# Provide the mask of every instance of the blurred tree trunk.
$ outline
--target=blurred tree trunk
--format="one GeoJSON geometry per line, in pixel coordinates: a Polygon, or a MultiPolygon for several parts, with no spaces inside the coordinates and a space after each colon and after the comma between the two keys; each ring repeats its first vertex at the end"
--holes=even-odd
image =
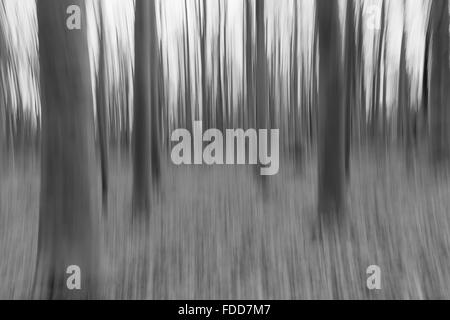
{"type": "MultiPolygon", "coordinates": [[[[4,83],[2,78],[0,78],[0,83],[3,86],[0,90],[0,181],[2,181],[2,173],[3,167],[6,162],[6,107],[7,109],[5,98],[4,100],[4,96],[3,87],[4,83]]],[[[0,209],[1,207],[1,196],[0,198],[0,209]]],[[[3,75],[0,72],[0,77],[3,75]]],[[[2,50],[1,47],[0,50],[2,50]]],[[[1,64],[0,67],[2,67],[1,64]]]]}
{"type": "Polygon", "coordinates": [[[449,119],[449,75],[450,71],[449,62],[449,31],[448,0],[434,0],[431,5],[432,33],[432,45],[430,99],[431,143],[431,153],[434,164],[437,165],[443,161],[448,155],[449,147],[448,148],[449,140],[448,133],[449,119]]]}
{"type": "Polygon", "coordinates": [[[152,64],[151,79],[152,83],[151,88],[152,97],[151,104],[151,158],[152,180],[156,192],[160,192],[161,168],[161,160],[160,156],[161,144],[160,140],[161,134],[160,125],[161,119],[161,107],[162,92],[159,79],[163,77],[163,71],[160,62],[160,48],[158,45],[156,25],[156,15],[154,15],[154,23],[152,31],[153,35],[152,60],[152,64]]]}
{"type": "Polygon", "coordinates": [[[16,102],[17,103],[15,113],[15,141],[16,141],[15,145],[17,149],[16,150],[19,155],[23,156],[24,146],[24,108],[23,104],[22,93],[20,89],[20,85],[19,80],[17,67],[15,67],[13,75],[14,79],[15,86],[16,102]]]}
{"type": "Polygon", "coordinates": [[[267,101],[267,66],[266,43],[264,5],[265,5],[264,0],[258,0],[256,3],[256,18],[257,40],[256,79],[256,97],[257,119],[257,125],[259,129],[265,129],[267,124],[266,125],[267,101]]]}
{"type": "Polygon", "coordinates": [[[355,16],[353,0],[347,0],[345,30],[345,79],[345,101],[344,103],[345,113],[345,171],[347,182],[350,178],[350,156],[351,142],[352,120],[352,115],[354,107],[355,79],[355,43],[355,27],[354,16],[355,16]]]}
{"type": "Polygon", "coordinates": [[[210,117],[209,113],[210,107],[208,99],[209,95],[209,86],[206,81],[207,70],[206,61],[206,56],[207,32],[207,22],[206,8],[207,10],[206,0],[202,0],[203,15],[199,15],[199,26],[201,26],[200,44],[201,56],[201,64],[202,98],[202,112],[203,126],[203,130],[206,130],[210,128],[210,117]]]}
{"type": "MultiPolygon", "coordinates": [[[[253,8],[250,0],[244,0],[245,18],[245,36],[243,36],[244,42],[245,42],[243,48],[245,48],[245,83],[245,101],[245,105],[246,105],[244,117],[244,126],[246,129],[251,128],[256,128],[255,108],[254,85],[254,80],[253,51],[253,42],[252,31],[253,27],[252,12],[253,8]]],[[[246,140],[246,154],[249,158],[250,150],[248,140],[246,140]]]]}
{"type": "Polygon", "coordinates": [[[383,92],[381,104],[382,111],[381,124],[382,125],[381,130],[382,138],[381,142],[382,146],[381,147],[382,153],[385,157],[387,149],[388,135],[388,131],[389,125],[388,127],[387,106],[387,51],[387,46],[385,43],[383,51],[383,72],[382,77],[383,85],[382,90],[383,92]]]}
{"type": "Polygon", "coordinates": [[[125,92],[126,96],[126,108],[125,112],[126,118],[126,137],[125,146],[126,154],[129,154],[130,149],[131,135],[131,127],[130,102],[130,97],[133,84],[134,72],[131,76],[131,79],[127,76],[125,92]]]}
{"type": "MultiPolygon", "coordinates": [[[[298,16],[297,1],[294,1],[294,25],[293,36],[291,46],[291,59],[292,63],[291,78],[291,107],[293,111],[293,144],[292,146],[294,162],[294,166],[298,172],[301,166],[301,121],[302,119],[299,115],[299,74],[298,51],[298,16]]],[[[305,92],[301,89],[302,99],[305,92]]],[[[303,103],[300,107],[304,107],[303,103]]],[[[304,72],[302,70],[302,75],[304,72]]],[[[303,90],[303,85],[301,87],[303,90]]]]}
{"type": "MultiPolygon", "coordinates": [[[[6,83],[3,72],[4,68],[4,60],[3,53],[5,49],[2,45],[2,39],[0,39],[0,164],[1,162],[0,169],[0,179],[1,175],[2,166],[6,162],[6,149],[7,141],[6,143],[7,132],[6,134],[7,113],[6,111],[9,106],[7,106],[6,95],[5,93],[6,83]]],[[[0,28],[0,37],[2,37],[2,31],[0,28]]]]}
{"type": "Polygon", "coordinates": [[[313,36],[312,61],[311,81],[312,83],[311,89],[312,93],[311,94],[310,120],[309,128],[310,128],[310,144],[311,150],[314,143],[317,139],[318,131],[318,110],[319,106],[318,95],[319,94],[318,89],[318,67],[317,57],[319,53],[318,42],[318,29],[316,24],[315,29],[313,36]]]}
{"type": "Polygon", "coordinates": [[[218,11],[219,9],[218,16],[219,16],[217,42],[217,80],[216,113],[215,117],[216,123],[216,128],[223,132],[224,127],[223,114],[223,84],[222,75],[223,71],[222,58],[222,45],[221,41],[222,33],[221,23],[222,19],[221,11],[221,3],[222,2],[218,1],[218,11]]]}
{"type": "Polygon", "coordinates": [[[222,129],[228,128],[230,124],[229,121],[229,93],[228,72],[229,74],[228,65],[227,42],[227,6],[225,5],[223,10],[224,14],[223,21],[223,33],[222,31],[223,39],[223,59],[222,63],[223,67],[222,69],[223,79],[223,119],[224,124],[222,125],[222,129]]]}
{"type": "Polygon", "coordinates": [[[326,216],[342,209],[344,204],[345,180],[345,110],[342,105],[341,94],[342,90],[341,65],[341,39],[338,14],[339,14],[337,1],[318,0],[316,8],[316,20],[318,24],[319,40],[319,117],[318,160],[318,211],[326,216]]]}
{"type": "Polygon", "coordinates": [[[156,50],[157,46],[156,31],[156,27],[155,4],[153,0],[136,0],[136,7],[135,30],[135,57],[134,116],[134,152],[133,209],[134,216],[144,215],[147,219],[150,210],[152,173],[152,168],[159,167],[159,147],[154,143],[158,141],[157,136],[151,136],[157,134],[157,128],[156,124],[158,120],[153,109],[157,109],[155,94],[158,75],[155,70],[156,64],[156,50]]]}
{"type": "Polygon", "coordinates": [[[422,87],[422,114],[420,130],[421,130],[421,138],[426,138],[427,134],[428,125],[429,103],[429,75],[430,59],[431,50],[430,52],[431,32],[431,24],[429,20],[426,31],[424,58],[423,70],[422,87]]]}
{"type": "MultiPolygon", "coordinates": [[[[161,122],[159,126],[160,142],[160,153],[168,150],[165,143],[169,134],[169,130],[168,111],[167,94],[165,84],[167,80],[168,68],[166,73],[164,67],[163,43],[163,39],[160,39],[160,45],[158,53],[158,66],[161,73],[161,77],[162,81],[158,81],[158,88],[159,92],[158,99],[158,107],[159,113],[158,118],[161,122]]],[[[161,12],[159,16],[164,16],[161,12]]]]}
{"type": "MultiPolygon", "coordinates": [[[[5,153],[6,147],[6,131],[7,113],[6,111],[9,106],[7,106],[6,95],[6,79],[5,75],[6,69],[5,63],[7,59],[6,54],[6,42],[4,36],[4,30],[2,30],[2,26],[0,23],[0,164],[1,162],[0,169],[0,182],[2,177],[2,166],[6,162],[6,157],[5,153]]],[[[3,5],[0,10],[4,10],[3,5]]],[[[2,15],[6,13],[2,13],[2,15]]],[[[1,208],[1,202],[0,206],[1,208]]],[[[1,201],[1,196],[0,200],[1,201]]]]}
{"type": "Polygon", "coordinates": [[[107,213],[108,198],[108,182],[109,160],[108,162],[109,154],[109,141],[107,125],[108,113],[108,109],[106,89],[106,83],[107,79],[106,72],[105,37],[105,31],[103,19],[103,12],[101,2],[100,3],[100,10],[99,17],[100,15],[99,38],[99,61],[98,59],[99,66],[97,78],[96,95],[97,93],[97,119],[100,149],[101,171],[102,191],[103,215],[107,213]]]}
{"type": "MultiPolygon", "coordinates": [[[[268,107],[267,72],[266,37],[265,27],[266,29],[265,18],[265,0],[257,0],[256,3],[256,73],[256,90],[255,94],[256,98],[256,123],[258,129],[267,129],[267,111],[268,107]]],[[[260,181],[264,184],[267,177],[260,174],[260,164],[254,168],[256,168],[256,173],[259,177],[260,181]]]]}
{"type": "Polygon", "coordinates": [[[378,37],[374,36],[374,47],[376,51],[374,60],[374,67],[372,79],[372,97],[371,128],[371,136],[374,147],[378,144],[380,119],[379,115],[380,113],[381,73],[382,52],[385,41],[385,23],[386,19],[385,12],[385,4],[384,0],[381,4],[381,15],[380,17],[381,23],[378,37]]]}
{"type": "Polygon", "coordinates": [[[7,91],[6,96],[6,104],[8,107],[6,110],[6,121],[7,149],[13,161],[12,163],[14,164],[15,151],[14,130],[14,114],[12,110],[12,100],[11,93],[7,91]]]}
{"type": "Polygon", "coordinates": [[[89,57],[88,51],[85,0],[41,0],[37,2],[41,80],[42,118],[42,130],[41,190],[40,199],[38,249],[37,263],[34,286],[34,294],[40,298],[94,298],[97,292],[98,275],[97,270],[99,261],[98,250],[98,224],[95,179],[95,155],[93,117],[93,103],[89,57]],[[77,5],[81,10],[81,30],[69,30],[66,26],[66,10],[71,5],[77,5]],[[66,269],[73,264],[81,268],[81,290],[68,290],[66,269]]]}
{"type": "Polygon", "coordinates": [[[247,127],[250,128],[255,127],[254,95],[253,69],[252,46],[253,42],[252,35],[252,5],[250,0],[245,0],[246,22],[246,44],[245,48],[246,56],[246,84],[247,106],[247,110],[248,114],[247,121],[247,127]]]}
{"type": "Polygon", "coordinates": [[[184,70],[185,100],[185,106],[186,126],[187,130],[192,134],[193,133],[192,129],[193,123],[192,116],[192,112],[191,85],[190,50],[189,27],[189,23],[187,9],[188,4],[186,0],[185,2],[184,10],[185,18],[185,30],[183,47],[184,53],[184,64],[185,72],[184,70]]]}
{"type": "Polygon", "coordinates": [[[280,118],[282,102],[281,98],[282,92],[281,88],[282,78],[283,77],[282,72],[282,50],[281,37],[279,34],[277,44],[277,58],[274,63],[273,80],[273,94],[274,92],[273,100],[273,104],[271,104],[270,113],[271,114],[270,119],[270,128],[280,128],[280,118]]]}
{"type": "Polygon", "coordinates": [[[177,104],[177,112],[176,114],[178,126],[180,128],[185,126],[185,120],[186,116],[184,114],[184,105],[186,101],[183,97],[182,95],[183,91],[182,88],[184,83],[183,79],[183,75],[181,71],[182,69],[182,64],[181,57],[179,57],[177,63],[178,61],[178,77],[177,82],[178,80],[178,85],[179,91],[178,89],[177,104]]]}
{"type": "Polygon", "coordinates": [[[411,102],[410,95],[410,88],[406,66],[406,32],[403,28],[399,69],[399,77],[398,100],[398,114],[397,118],[398,124],[399,136],[401,143],[404,143],[405,157],[405,161],[408,171],[411,167],[412,161],[412,149],[411,116],[412,112],[410,102],[411,102]]]}
{"type": "Polygon", "coordinates": [[[359,104],[357,108],[355,108],[355,116],[356,120],[354,124],[358,126],[357,135],[358,141],[358,145],[360,148],[364,142],[365,145],[366,129],[366,97],[365,84],[364,61],[364,41],[363,22],[364,10],[362,5],[360,5],[358,24],[357,49],[357,67],[357,79],[360,84],[356,86],[358,91],[357,96],[357,100],[359,104]]]}

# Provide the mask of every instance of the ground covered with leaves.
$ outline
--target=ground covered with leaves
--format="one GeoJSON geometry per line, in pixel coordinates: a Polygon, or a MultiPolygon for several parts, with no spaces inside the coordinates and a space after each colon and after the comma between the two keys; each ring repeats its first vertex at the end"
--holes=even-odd
{"type": "MultiPolygon", "coordinates": [[[[450,183],[446,172],[435,173],[424,160],[415,162],[412,167],[406,168],[402,156],[371,156],[365,153],[352,159],[351,176],[347,194],[347,208],[341,219],[341,227],[318,231],[316,159],[305,160],[300,170],[295,170],[290,161],[282,161],[278,175],[268,178],[266,190],[262,192],[254,171],[245,166],[199,167],[183,167],[167,166],[163,168],[161,190],[150,213],[149,230],[143,232],[132,226],[131,213],[132,170],[128,157],[114,157],[110,169],[111,181],[107,219],[101,219],[101,248],[100,267],[103,277],[101,289],[102,297],[108,299],[348,299],[399,299],[450,298],[450,183]],[[381,268],[381,290],[367,290],[367,266],[376,264],[381,268]]],[[[36,258],[39,204],[40,169],[37,161],[16,161],[3,164],[0,185],[0,299],[21,299],[30,297],[36,258]]]]}

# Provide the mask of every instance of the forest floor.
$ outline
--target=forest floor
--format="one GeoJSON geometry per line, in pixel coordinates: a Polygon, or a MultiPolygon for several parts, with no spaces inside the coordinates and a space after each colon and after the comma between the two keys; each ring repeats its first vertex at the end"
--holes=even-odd
{"type": "MultiPolygon", "coordinates": [[[[161,196],[152,209],[148,234],[135,235],[131,226],[131,167],[129,161],[113,161],[110,168],[111,178],[108,219],[101,221],[101,268],[104,279],[101,296],[108,299],[123,298],[178,299],[373,299],[450,298],[450,185],[448,175],[436,176],[428,166],[418,161],[410,171],[406,169],[400,156],[389,158],[363,156],[352,159],[351,180],[347,195],[347,209],[342,219],[345,232],[325,232],[324,237],[317,237],[317,178],[314,158],[305,162],[300,172],[294,172],[293,166],[286,161],[280,164],[280,174],[269,178],[267,193],[263,195],[252,170],[242,166],[228,167],[164,167],[161,196]],[[376,264],[381,268],[381,290],[367,290],[367,266],[376,264]]],[[[39,199],[39,167],[37,163],[26,162],[3,169],[0,187],[0,299],[20,299],[29,298],[36,258],[39,199]]]]}

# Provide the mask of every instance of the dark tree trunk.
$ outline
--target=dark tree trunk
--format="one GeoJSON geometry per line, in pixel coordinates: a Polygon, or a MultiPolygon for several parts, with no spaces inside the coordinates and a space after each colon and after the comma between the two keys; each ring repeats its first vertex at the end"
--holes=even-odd
{"type": "Polygon", "coordinates": [[[265,28],[264,4],[264,0],[258,0],[256,3],[256,18],[257,40],[256,79],[256,97],[257,119],[257,125],[259,129],[263,129],[267,126],[266,122],[267,104],[267,64],[265,28]]]}
{"type": "Polygon", "coordinates": [[[365,140],[366,134],[366,96],[365,85],[364,62],[364,49],[363,44],[364,40],[363,23],[363,6],[361,6],[359,11],[358,28],[358,33],[356,43],[357,49],[357,66],[356,64],[357,72],[357,77],[359,84],[357,84],[357,100],[359,104],[355,109],[355,123],[358,127],[357,131],[356,129],[358,140],[358,147],[362,147],[361,146],[365,140]]]}
{"type": "Polygon", "coordinates": [[[385,41],[385,2],[382,2],[381,7],[381,22],[379,34],[378,39],[374,38],[374,48],[376,48],[375,61],[373,74],[372,81],[372,93],[371,128],[371,136],[373,144],[376,146],[378,141],[379,135],[379,125],[380,121],[379,117],[380,113],[380,97],[381,75],[381,69],[382,53],[383,45],[385,41]]]}
{"type": "MultiPolygon", "coordinates": [[[[302,117],[299,116],[299,79],[298,47],[298,16],[297,3],[295,0],[294,5],[294,24],[293,37],[291,45],[292,68],[291,73],[291,107],[293,111],[293,143],[292,148],[293,152],[294,164],[296,171],[299,171],[301,164],[301,123],[302,117]]],[[[302,80],[301,92],[303,100],[304,95],[303,86],[303,82],[302,80]]],[[[304,107],[304,104],[301,105],[304,107]]]]}
{"type": "MultiPolygon", "coordinates": [[[[6,148],[6,124],[7,120],[6,116],[7,114],[6,110],[10,107],[7,104],[5,88],[6,88],[5,65],[5,61],[7,61],[6,50],[6,42],[4,38],[4,30],[2,30],[0,24],[0,161],[3,165],[6,160],[5,152],[6,148]]],[[[2,177],[2,165],[0,165],[0,180],[2,177]]],[[[4,10],[3,6],[0,10],[4,10]]],[[[1,202],[0,205],[1,208],[1,202]]]]}
{"type": "Polygon", "coordinates": [[[200,46],[201,54],[201,73],[202,89],[201,87],[202,95],[202,110],[203,130],[207,130],[210,126],[209,117],[209,113],[210,107],[208,99],[209,95],[209,87],[206,80],[207,71],[206,60],[207,28],[207,15],[206,17],[207,2],[206,0],[202,0],[203,14],[198,16],[204,19],[199,18],[200,20],[199,25],[201,25],[201,37],[200,42],[201,42],[200,46]]]}
{"type": "Polygon", "coordinates": [[[431,8],[432,30],[432,52],[430,98],[431,143],[433,163],[436,165],[440,164],[448,155],[449,147],[448,129],[449,123],[449,102],[448,98],[449,78],[449,31],[448,0],[433,0],[431,8]]]}
{"type": "Polygon", "coordinates": [[[222,50],[221,39],[222,34],[221,23],[222,18],[221,11],[222,13],[221,7],[221,3],[219,0],[218,4],[219,16],[217,43],[217,85],[216,108],[216,113],[215,117],[216,122],[216,126],[219,130],[223,131],[224,127],[223,104],[223,84],[222,75],[223,69],[221,54],[222,50]]]}
{"type": "Polygon", "coordinates": [[[151,92],[152,96],[151,105],[151,158],[152,180],[153,185],[156,192],[160,192],[161,172],[161,160],[160,155],[161,145],[160,141],[161,133],[160,127],[161,117],[160,119],[161,112],[161,108],[160,108],[162,96],[159,79],[162,77],[162,67],[160,63],[160,57],[159,59],[160,51],[158,45],[156,27],[156,16],[154,16],[154,23],[152,31],[152,43],[154,44],[152,48],[152,56],[151,67],[152,65],[151,74],[151,92]]]}
{"type": "Polygon", "coordinates": [[[381,104],[382,111],[382,115],[381,119],[382,125],[381,129],[382,133],[382,139],[381,144],[382,142],[381,150],[383,150],[382,154],[385,155],[387,146],[388,138],[387,140],[388,135],[388,131],[389,125],[388,127],[387,106],[387,51],[387,47],[388,46],[384,45],[383,58],[383,79],[382,77],[383,85],[383,92],[381,104]]]}
{"type": "Polygon", "coordinates": [[[409,88],[409,84],[407,72],[406,67],[406,35],[405,30],[403,30],[400,59],[399,70],[398,104],[398,122],[397,122],[399,133],[400,142],[404,143],[405,153],[405,162],[409,170],[411,168],[412,160],[412,150],[411,117],[410,95],[409,88]]]}
{"type": "Polygon", "coordinates": [[[223,120],[224,124],[222,125],[222,129],[226,129],[229,125],[229,90],[228,75],[229,71],[228,68],[227,45],[227,9],[226,5],[224,9],[223,26],[223,33],[222,31],[223,39],[223,66],[222,70],[223,78],[223,109],[222,107],[223,113],[223,120]]]}
{"type": "MultiPolygon", "coordinates": [[[[256,123],[258,129],[267,129],[267,111],[268,107],[267,72],[266,37],[265,26],[265,0],[258,0],[256,3],[256,90],[255,94],[256,98],[256,123]]],[[[266,180],[266,176],[260,175],[260,164],[254,168],[256,168],[256,173],[259,177],[259,181],[263,182],[263,188],[266,180]]]]}
{"type": "Polygon", "coordinates": [[[250,0],[245,0],[246,16],[246,45],[245,49],[246,53],[246,85],[247,105],[248,113],[247,122],[247,126],[250,128],[255,126],[254,95],[253,69],[252,46],[253,48],[252,29],[252,8],[250,0]]]}
{"type": "Polygon", "coordinates": [[[100,8],[100,21],[99,42],[100,46],[99,51],[99,68],[97,78],[97,86],[96,90],[97,98],[97,119],[100,149],[101,171],[102,191],[103,215],[107,213],[108,197],[108,192],[109,152],[109,141],[107,125],[108,113],[108,109],[106,91],[106,71],[105,40],[105,32],[103,20],[103,12],[100,8]]]}
{"type": "Polygon", "coordinates": [[[423,70],[422,89],[422,110],[421,133],[421,137],[426,137],[427,135],[428,122],[429,106],[429,68],[430,46],[431,38],[430,21],[427,26],[426,37],[425,41],[424,62],[423,70]]]}
{"type": "MultiPolygon", "coordinates": [[[[0,181],[2,181],[2,175],[3,167],[6,162],[6,108],[7,108],[5,99],[4,98],[3,89],[4,88],[0,89],[0,181]]],[[[1,73],[0,74],[0,86],[4,84],[1,73]]],[[[0,208],[1,206],[1,196],[0,198],[0,208]]],[[[4,50],[1,47],[0,50],[4,50]]],[[[0,65],[1,69],[2,65],[0,65]]]]}
{"type": "Polygon", "coordinates": [[[185,30],[183,47],[184,53],[184,66],[185,70],[184,74],[185,96],[185,105],[186,127],[188,131],[192,134],[192,129],[193,123],[192,116],[191,93],[191,78],[190,69],[191,71],[190,64],[190,52],[189,29],[189,24],[187,10],[187,1],[185,1],[185,30]]]}
{"type": "Polygon", "coordinates": [[[155,101],[155,87],[157,74],[155,68],[156,57],[155,56],[157,46],[156,35],[156,27],[155,4],[153,0],[136,0],[136,7],[135,30],[135,63],[134,124],[134,163],[133,212],[135,216],[143,216],[147,217],[150,212],[151,198],[152,168],[156,165],[154,162],[159,160],[159,155],[158,148],[154,143],[156,131],[155,126],[157,119],[154,115],[153,109],[157,108],[155,101]]]}
{"type": "Polygon", "coordinates": [[[318,159],[318,208],[320,213],[328,215],[341,210],[344,204],[345,184],[345,111],[342,105],[341,97],[342,85],[340,57],[341,53],[341,39],[338,12],[338,5],[336,1],[318,0],[316,9],[319,37],[319,116],[318,159]]]}
{"type": "Polygon", "coordinates": [[[353,0],[347,0],[346,14],[345,35],[345,102],[344,106],[345,110],[345,170],[347,182],[350,178],[350,157],[351,141],[352,119],[352,114],[354,106],[355,78],[355,52],[356,48],[355,43],[355,29],[354,16],[355,16],[353,0]]]}
{"type": "Polygon", "coordinates": [[[36,3],[39,32],[43,139],[42,143],[41,184],[37,267],[35,276],[34,293],[38,298],[94,298],[97,292],[98,273],[98,205],[95,194],[95,157],[93,117],[93,101],[91,88],[89,56],[88,51],[85,0],[41,0],[36,3]],[[81,7],[81,30],[68,30],[66,26],[66,10],[71,4],[81,7]],[[68,290],[66,283],[66,269],[73,264],[79,266],[81,271],[81,290],[68,290]]]}

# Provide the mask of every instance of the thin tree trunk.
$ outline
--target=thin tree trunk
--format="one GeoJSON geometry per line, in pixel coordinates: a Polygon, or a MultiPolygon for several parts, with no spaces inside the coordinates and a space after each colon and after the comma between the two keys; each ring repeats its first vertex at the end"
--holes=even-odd
{"type": "MultiPolygon", "coordinates": [[[[5,65],[8,58],[6,54],[6,42],[4,38],[4,30],[1,29],[1,23],[0,25],[0,161],[2,165],[0,165],[0,180],[2,177],[2,166],[6,161],[6,156],[5,152],[7,143],[6,142],[7,133],[6,135],[7,112],[6,111],[10,106],[7,105],[6,94],[5,89],[6,91],[5,65]]],[[[0,10],[4,10],[3,5],[0,10]]],[[[0,206],[1,208],[1,202],[0,206]]],[[[0,200],[1,201],[1,196],[0,200]]]]}
{"type": "Polygon", "coordinates": [[[108,191],[109,151],[109,141],[107,125],[108,113],[108,109],[106,91],[106,67],[105,44],[105,32],[103,20],[103,11],[100,3],[100,21],[99,42],[100,46],[99,51],[99,68],[97,78],[97,117],[99,140],[100,149],[101,169],[102,192],[103,214],[107,214],[108,196],[108,191]]]}
{"type": "MultiPolygon", "coordinates": [[[[294,164],[296,171],[299,171],[301,158],[301,136],[300,138],[301,132],[300,133],[301,125],[301,117],[299,117],[299,95],[298,91],[299,79],[298,46],[298,17],[297,0],[294,3],[294,29],[292,42],[291,47],[292,63],[291,78],[291,99],[293,114],[293,143],[292,148],[293,152],[294,164]]],[[[302,99],[304,94],[302,89],[302,99]]],[[[304,72],[302,69],[302,75],[304,72]]],[[[303,89],[303,86],[300,87],[303,89]]]]}
{"type": "Polygon", "coordinates": [[[430,21],[427,26],[426,37],[425,41],[424,62],[423,68],[422,91],[422,106],[421,111],[422,109],[421,134],[421,139],[427,136],[428,121],[429,107],[429,68],[430,47],[431,38],[430,21]]]}
{"type": "Polygon", "coordinates": [[[381,5],[381,22],[379,35],[377,40],[374,36],[374,48],[376,48],[375,62],[372,80],[372,101],[371,135],[374,145],[376,145],[378,141],[379,135],[379,126],[380,118],[379,120],[380,106],[380,97],[381,75],[381,70],[382,52],[385,36],[385,5],[384,0],[381,5]]]}
{"type": "Polygon", "coordinates": [[[159,80],[162,75],[162,67],[160,63],[160,57],[159,59],[160,51],[158,45],[156,27],[156,16],[154,16],[154,22],[152,30],[152,37],[150,41],[155,45],[152,46],[151,77],[151,92],[152,96],[151,105],[151,156],[152,182],[156,192],[160,191],[161,173],[161,163],[160,152],[161,148],[160,139],[161,134],[160,130],[161,114],[162,94],[159,80]]]}
{"type": "Polygon", "coordinates": [[[184,74],[185,96],[185,106],[186,126],[187,130],[192,134],[192,124],[193,126],[192,117],[191,92],[191,78],[190,69],[191,71],[190,64],[190,52],[189,29],[189,24],[187,10],[187,1],[185,1],[185,30],[183,47],[184,53],[184,66],[185,70],[184,74]]]}
{"type": "MultiPolygon", "coordinates": [[[[256,123],[258,129],[267,129],[267,111],[268,107],[267,86],[267,63],[265,27],[265,0],[258,0],[256,3],[256,37],[257,35],[256,44],[256,93],[255,91],[256,99],[256,123]]],[[[260,165],[256,166],[256,174],[260,177],[260,181],[264,183],[266,181],[265,176],[260,175],[260,165]]]]}
{"type": "Polygon", "coordinates": [[[210,108],[208,99],[209,93],[209,87],[206,83],[206,77],[207,71],[206,60],[207,28],[207,17],[206,12],[207,6],[207,0],[201,0],[203,1],[202,5],[203,9],[203,15],[198,15],[204,19],[199,18],[201,23],[199,23],[202,27],[200,42],[201,42],[200,46],[201,52],[201,73],[202,89],[201,87],[202,93],[202,112],[203,126],[203,130],[207,130],[210,126],[209,119],[209,108],[210,108]]]}
{"type": "Polygon", "coordinates": [[[383,56],[383,91],[381,107],[382,109],[382,120],[381,118],[382,124],[381,130],[382,132],[382,147],[381,145],[383,152],[384,157],[386,155],[387,147],[388,128],[389,128],[388,124],[387,109],[387,58],[387,47],[385,43],[384,47],[383,56]]]}
{"type": "Polygon", "coordinates": [[[355,81],[355,72],[354,74],[355,66],[355,34],[354,11],[354,5],[353,0],[347,0],[345,32],[345,75],[346,79],[345,84],[345,114],[345,170],[347,182],[350,178],[350,152],[351,146],[352,116],[354,103],[355,81]]]}
{"type": "Polygon", "coordinates": [[[223,26],[223,62],[223,67],[222,71],[223,77],[223,98],[224,102],[223,109],[223,119],[224,125],[221,127],[224,129],[228,128],[229,124],[229,93],[228,72],[229,72],[228,68],[227,45],[227,9],[226,5],[224,9],[223,26]]]}
{"type": "Polygon", "coordinates": [[[252,46],[253,42],[252,35],[252,18],[251,11],[252,13],[252,8],[250,0],[246,0],[246,63],[246,87],[247,101],[248,117],[248,121],[247,126],[250,128],[255,126],[255,118],[254,95],[253,69],[252,46]]]}
{"type": "Polygon", "coordinates": [[[223,82],[222,77],[223,69],[221,54],[222,56],[222,50],[221,38],[222,34],[221,23],[222,18],[221,11],[221,3],[219,0],[218,4],[219,12],[219,27],[217,39],[217,71],[218,69],[217,76],[217,95],[216,100],[217,98],[216,107],[216,126],[219,130],[223,131],[224,127],[223,104],[223,82]]]}
{"type": "MultiPolygon", "coordinates": [[[[0,73],[0,87],[1,85],[0,92],[0,164],[1,162],[0,169],[0,179],[1,177],[3,165],[6,161],[6,123],[7,119],[6,118],[6,110],[10,107],[6,105],[6,100],[4,92],[5,83],[2,70],[0,73]]],[[[2,62],[3,57],[1,55],[4,49],[4,48],[0,47],[0,68],[3,68],[3,60],[2,62]]],[[[0,37],[2,31],[0,29],[0,37]]],[[[1,47],[1,41],[0,44],[1,47]]]]}

